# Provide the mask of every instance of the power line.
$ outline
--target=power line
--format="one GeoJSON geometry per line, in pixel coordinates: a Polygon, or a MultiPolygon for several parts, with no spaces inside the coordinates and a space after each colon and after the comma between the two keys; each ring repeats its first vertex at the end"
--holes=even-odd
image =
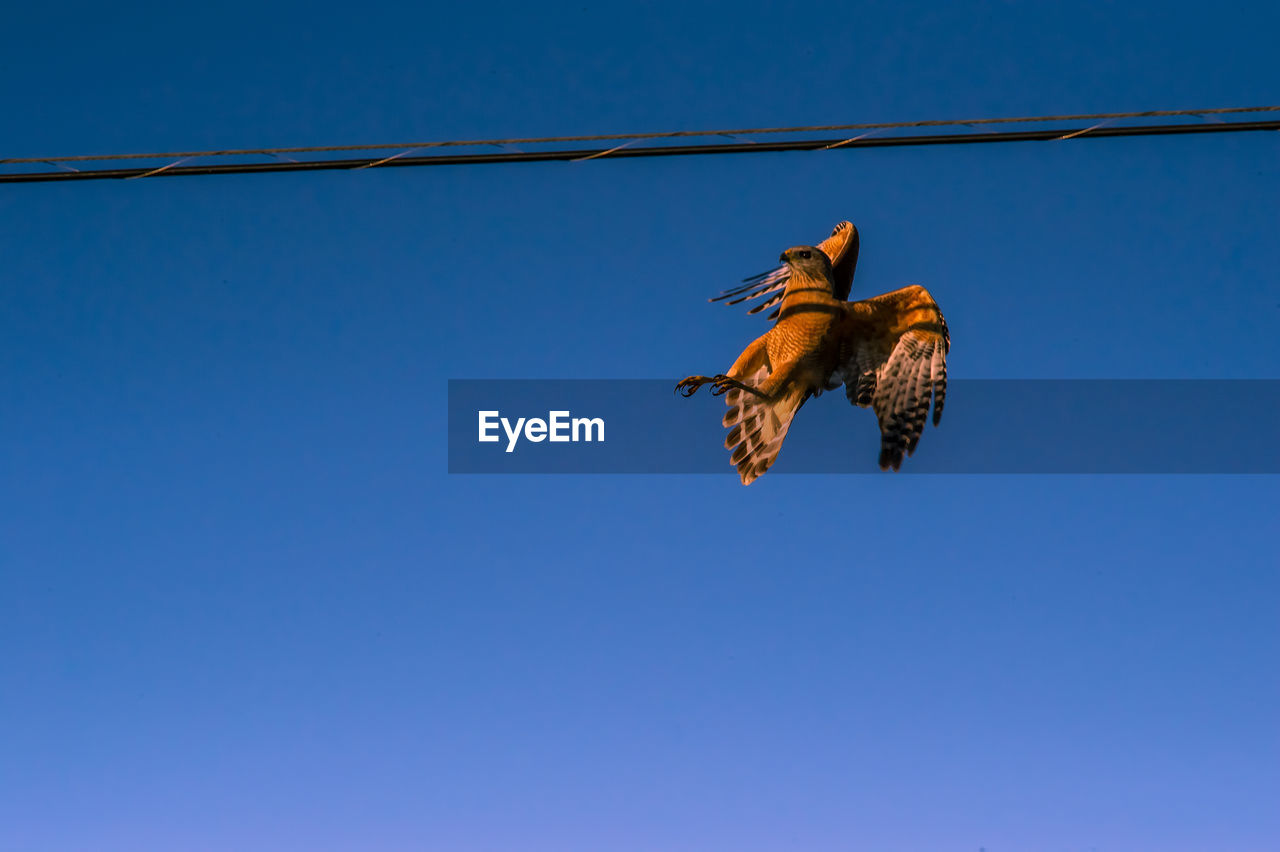
{"type": "Polygon", "coordinates": [[[61,165],[62,171],[0,173],[0,183],[78,180],[356,169],[399,166],[464,165],[672,156],[981,143],[1280,130],[1280,119],[1190,124],[1107,125],[1116,118],[1205,116],[1243,113],[1280,112],[1280,106],[1255,107],[955,120],[765,128],[725,131],[680,131],[660,133],[518,138],[495,140],[458,140],[426,143],[245,149],[214,151],[15,158],[0,160],[0,165],[42,163],[57,165],[66,162],[181,158],[168,165],[80,170],[61,165]],[[876,136],[878,130],[947,126],[1017,123],[1101,119],[1101,123],[1082,128],[876,136]],[[717,136],[726,137],[778,133],[823,132],[866,129],[868,133],[845,139],[822,138],[765,142],[740,142],[628,147],[636,142],[681,137],[717,136]],[[222,163],[183,165],[193,158],[383,150],[404,149],[391,157],[296,160],[289,158],[260,163],[222,163]],[[578,148],[558,150],[416,155],[419,150],[444,147],[478,146],[628,140],[623,144],[604,149],[578,148]]]}
{"type": "Polygon", "coordinates": [[[286,147],[98,155],[78,155],[51,157],[1,158],[0,164],[184,158],[405,149],[412,150],[439,147],[476,147],[592,141],[645,140],[708,136],[738,136],[847,130],[870,130],[1061,121],[1109,121],[1122,118],[1153,117],[1191,117],[1280,111],[1279,105],[1188,110],[1159,110],[1132,112],[1057,115],[878,123],[869,123],[694,131],[674,131],[651,133],[565,136],[370,144],[366,145],[286,147]]]}

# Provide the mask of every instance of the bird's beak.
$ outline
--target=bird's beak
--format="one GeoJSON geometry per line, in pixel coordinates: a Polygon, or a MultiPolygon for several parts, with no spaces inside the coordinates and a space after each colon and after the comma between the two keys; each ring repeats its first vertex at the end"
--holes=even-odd
{"type": "Polygon", "coordinates": [[[781,253],[779,258],[780,262],[785,263],[789,260],[788,255],[785,251],[781,253]]]}

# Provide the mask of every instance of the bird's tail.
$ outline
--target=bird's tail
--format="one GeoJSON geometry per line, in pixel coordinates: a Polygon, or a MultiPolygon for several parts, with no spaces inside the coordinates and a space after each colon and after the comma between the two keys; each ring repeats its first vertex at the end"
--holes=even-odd
{"type": "Polygon", "coordinates": [[[802,388],[793,387],[783,390],[775,399],[767,400],[757,395],[734,388],[724,395],[729,409],[722,420],[730,430],[724,445],[731,451],[731,463],[736,466],[744,485],[748,485],[769,468],[776,458],[794,416],[806,397],[802,388]]]}

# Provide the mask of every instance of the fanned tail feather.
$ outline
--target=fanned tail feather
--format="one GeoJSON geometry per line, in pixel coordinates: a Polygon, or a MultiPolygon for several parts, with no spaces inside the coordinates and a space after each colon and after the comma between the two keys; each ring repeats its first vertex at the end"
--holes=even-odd
{"type": "Polygon", "coordinates": [[[749,314],[757,313],[781,301],[790,273],[789,267],[783,266],[747,278],[742,285],[722,291],[719,295],[710,299],[711,302],[723,301],[726,305],[735,305],[748,300],[764,297],[768,297],[764,302],[751,308],[749,314]]]}

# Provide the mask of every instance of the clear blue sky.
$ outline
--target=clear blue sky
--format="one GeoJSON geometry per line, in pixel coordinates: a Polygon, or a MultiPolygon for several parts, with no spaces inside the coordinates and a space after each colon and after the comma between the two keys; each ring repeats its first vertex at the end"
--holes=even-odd
{"type": "MultiPolygon", "coordinates": [[[[1256,476],[766,476],[747,490],[732,476],[450,477],[444,443],[447,378],[670,378],[724,367],[761,324],[703,299],[847,217],[863,231],[856,294],[922,282],[941,301],[953,333],[953,377],[1280,377],[1280,133],[1086,142],[0,187],[0,240],[0,848],[17,850],[818,849],[1269,849],[1279,833],[1277,478],[1256,476]]],[[[583,133],[1280,103],[1272,3],[1063,3],[723,4],[477,4],[474,10],[335,4],[13,6],[0,33],[4,125],[0,156],[583,133]]],[[[843,454],[876,449],[801,432],[843,454]]]]}

